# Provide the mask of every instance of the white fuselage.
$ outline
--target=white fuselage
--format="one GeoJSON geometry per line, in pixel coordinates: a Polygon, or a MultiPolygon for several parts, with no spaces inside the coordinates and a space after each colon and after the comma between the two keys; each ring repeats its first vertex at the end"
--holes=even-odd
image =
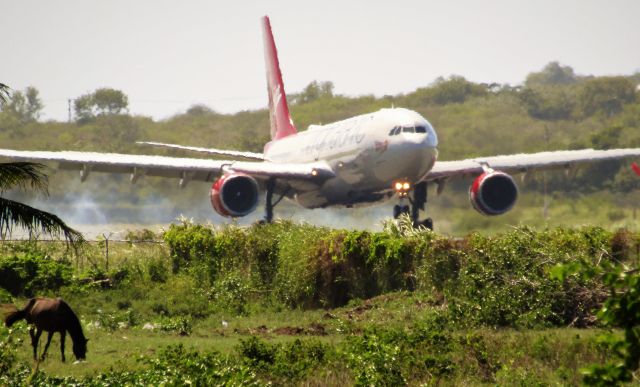
{"type": "Polygon", "coordinates": [[[320,186],[303,181],[290,183],[291,189],[286,195],[305,207],[313,208],[337,205],[355,206],[370,204],[388,199],[393,196],[393,184],[399,180],[417,183],[432,169],[437,157],[437,136],[431,124],[419,114],[408,109],[397,108],[382,110],[326,125],[311,125],[307,130],[266,144],[264,155],[266,159],[275,162],[306,162],[325,161],[333,168],[337,176],[328,180],[320,186]]]}

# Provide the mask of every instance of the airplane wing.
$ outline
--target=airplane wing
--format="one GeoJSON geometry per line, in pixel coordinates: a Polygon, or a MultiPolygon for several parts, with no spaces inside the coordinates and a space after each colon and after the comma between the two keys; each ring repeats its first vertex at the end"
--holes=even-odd
{"type": "Polygon", "coordinates": [[[185,146],[174,144],[170,144],[154,142],[140,141],[135,143],[137,144],[153,146],[192,151],[211,154],[224,156],[245,158],[246,159],[262,161],[266,160],[262,154],[252,152],[248,152],[231,150],[225,150],[210,148],[205,148],[189,146],[185,146]]]}
{"type": "Polygon", "coordinates": [[[214,160],[191,158],[181,158],[161,156],[65,151],[24,151],[0,149],[0,156],[16,160],[36,162],[57,162],[60,169],[73,170],[79,170],[82,180],[86,179],[90,172],[104,172],[130,174],[131,181],[135,182],[140,176],[160,176],[180,179],[181,187],[191,180],[202,181],[214,181],[221,173],[230,172],[238,172],[245,173],[254,177],[265,179],[272,177],[295,180],[322,181],[336,175],[331,167],[325,162],[302,163],[248,162],[229,160],[214,160]]]}
{"type": "Polygon", "coordinates": [[[589,149],[570,151],[556,151],[527,154],[521,154],[481,157],[455,161],[438,161],[430,172],[423,180],[428,181],[479,174],[488,168],[509,173],[525,173],[533,170],[570,169],[577,165],[596,161],[609,160],[640,156],[640,148],[597,150],[589,149]]]}

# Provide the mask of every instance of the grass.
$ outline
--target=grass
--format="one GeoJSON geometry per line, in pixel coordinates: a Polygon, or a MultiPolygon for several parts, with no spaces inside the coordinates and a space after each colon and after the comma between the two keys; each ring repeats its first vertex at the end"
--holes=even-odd
{"type": "MultiPolygon", "coordinates": [[[[60,361],[58,334],[54,336],[47,359],[40,364],[40,369],[52,376],[71,376],[78,377],[93,376],[109,370],[136,370],[144,366],[137,360],[143,356],[154,357],[165,346],[180,344],[200,352],[212,351],[233,354],[241,340],[256,335],[271,343],[287,343],[299,338],[305,339],[316,338],[336,348],[340,346],[347,338],[372,329],[409,331],[431,313],[438,310],[428,294],[397,292],[362,301],[355,301],[345,307],[328,310],[287,310],[279,312],[268,312],[225,319],[227,327],[222,326],[222,316],[214,315],[197,322],[189,336],[145,330],[140,327],[116,329],[113,333],[89,323],[92,316],[82,315],[86,335],[90,339],[87,363],[73,364],[69,338],[67,344],[67,364],[60,361]],[[313,329],[321,325],[323,330],[313,329]]],[[[595,338],[600,331],[592,329],[557,328],[536,330],[498,329],[451,330],[453,346],[448,356],[456,372],[440,382],[449,385],[471,382],[510,384],[523,377],[548,382],[576,385],[580,380],[578,369],[590,363],[603,361],[606,355],[597,347],[595,338]],[[481,350],[474,349],[474,344],[469,344],[469,337],[479,338],[485,347],[481,350]]],[[[24,339],[18,350],[19,363],[33,364],[26,327],[22,326],[16,334],[24,339]]],[[[322,381],[334,383],[347,376],[341,375],[338,368],[319,376],[322,381]]]]}

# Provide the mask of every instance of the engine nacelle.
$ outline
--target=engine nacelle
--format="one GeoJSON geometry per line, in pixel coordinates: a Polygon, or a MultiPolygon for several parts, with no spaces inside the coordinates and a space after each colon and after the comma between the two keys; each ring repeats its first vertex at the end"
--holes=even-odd
{"type": "Polygon", "coordinates": [[[224,175],[214,182],[211,189],[210,196],[212,205],[216,212],[225,217],[241,217],[246,215],[255,210],[258,200],[259,192],[258,185],[255,179],[251,176],[239,173],[230,173],[224,175]]]}
{"type": "Polygon", "coordinates": [[[497,171],[485,172],[476,178],[469,190],[469,195],[471,204],[476,210],[484,215],[500,215],[510,210],[516,202],[518,195],[518,191],[517,186],[511,176],[503,172],[497,171]]]}

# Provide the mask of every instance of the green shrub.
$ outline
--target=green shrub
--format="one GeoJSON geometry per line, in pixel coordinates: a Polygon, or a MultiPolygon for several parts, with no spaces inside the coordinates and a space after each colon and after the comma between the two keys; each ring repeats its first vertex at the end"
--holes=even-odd
{"type": "Polygon", "coordinates": [[[162,260],[158,259],[154,259],[149,261],[147,268],[149,279],[153,282],[160,283],[164,283],[168,280],[169,271],[166,265],[162,260]]]}
{"type": "Polygon", "coordinates": [[[124,239],[130,242],[137,242],[152,241],[156,239],[156,234],[152,231],[148,229],[144,229],[140,230],[128,230],[124,238],[124,239]]]}
{"type": "Polygon", "coordinates": [[[4,256],[0,256],[0,287],[6,290],[14,296],[19,296],[32,297],[40,292],[49,291],[54,291],[70,283],[72,275],[72,268],[70,262],[64,259],[56,260],[42,251],[35,245],[28,245],[21,251],[17,251],[13,254],[4,256]]]}
{"type": "Polygon", "coordinates": [[[285,344],[277,351],[273,369],[273,374],[284,377],[288,380],[294,380],[304,378],[314,368],[326,363],[329,346],[317,340],[304,340],[297,339],[292,342],[285,344]]]}
{"type": "Polygon", "coordinates": [[[406,377],[402,372],[402,354],[400,346],[388,340],[383,340],[377,333],[368,332],[360,336],[352,336],[347,339],[346,350],[346,356],[349,369],[351,369],[355,379],[356,385],[365,386],[377,385],[392,386],[407,385],[406,377]]]}
{"type": "Polygon", "coordinates": [[[236,352],[243,363],[254,368],[271,377],[281,378],[284,384],[288,381],[299,380],[309,375],[314,368],[326,363],[329,346],[316,340],[303,340],[297,339],[291,342],[284,344],[271,344],[266,341],[255,336],[245,339],[241,339],[239,344],[236,348],[236,352]]]}
{"type": "Polygon", "coordinates": [[[177,317],[169,318],[169,317],[162,319],[159,324],[159,328],[161,331],[168,332],[176,333],[182,336],[187,336],[191,334],[192,330],[192,323],[190,318],[186,317],[179,316],[177,317]]]}
{"type": "Polygon", "coordinates": [[[246,315],[251,288],[250,283],[247,283],[247,276],[237,272],[230,273],[216,282],[212,290],[214,294],[212,298],[216,305],[224,311],[230,312],[236,315],[246,315]]]}
{"type": "Polygon", "coordinates": [[[0,330],[0,378],[6,376],[13,368],[17,360],[17,356],[16,352],[17,344],[12,336],[7,329],[6,330],[3,326],[0,330]]]}
{"type": "Polygon", "coordinates": [[[243,362],[250,366],[261,370],[265,370],[271,367],[275,362],[278,346],[270,344],[263,340],[255,336],[252,336],[247,339],[240,339],[240,342],[236,349],[237,352],[243,362]]]}
{"type": "Polygon", "coordinates": [[[598,284],[577,279],[562,284],[551,280],[547,274],[553,265],[586,257],[597,257],[607,252],[610,233],[598,228],[589,228],[581,230],[569,230],[559,229],[537,233],[527,228],[522,228],[496,237],[485,237],[475,233],[466,239],[468,246],[457,279],[446,288],[450,310],[457,321],[467,325],[481,324],[493,326],[516,326],[525,327],[573,324],[583,326],[590,323],[591,309],[603,299],[598,284]]]}
{"type": "Polygon", "coordinates": [[[164,235],[165,242],[169,245],[173,272],[176,273],[182,269],[190,266],[192,262],[203,261],[206,257],[211,255],[214,244],[214,233],[211,228],[201,225],[194,225],[184,222],[179,225],[172,224],[169,229],[164,235]]]}

